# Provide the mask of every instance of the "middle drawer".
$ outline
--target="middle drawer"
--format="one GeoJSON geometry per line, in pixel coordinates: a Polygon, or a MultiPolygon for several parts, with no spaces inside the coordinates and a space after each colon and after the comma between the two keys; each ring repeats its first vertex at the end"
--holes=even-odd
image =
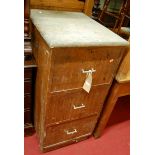
{"type": "Polygon", "coordinates": [[[61,123],[61,122],[65,122],[68,121],[85,117],[90,116],[96,114],[98,114],[103,104],[108,91],[109,85],[99,85],[101,86],[96,86],[92,87],[90,93],[85,92],[83,89],[79,89],[70,91],[55,93],[51,95],[52,94],[49,95],[48,100],[46,107],[46,125],[48,126],[61,123]]]}

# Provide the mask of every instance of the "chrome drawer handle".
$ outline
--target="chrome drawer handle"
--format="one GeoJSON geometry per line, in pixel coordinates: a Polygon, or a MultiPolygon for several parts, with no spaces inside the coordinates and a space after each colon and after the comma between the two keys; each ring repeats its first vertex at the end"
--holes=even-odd
{"type": "Polygon", "coordinates": [[[65,131],[67,135],[73,134],[78,132],[77,131],[75,128],[73,131],[64,130],[64,133],[65,131]]]}
{"type": "Polygon", "coordinates": [[[91,70],[86,70],[82,69],[82,73],[86,74],[91,73],[91,74],[97,71],[92,68],[91,70]]]}
{"type": "Polygon", "coordinates": [[[76,109],[84,108],[86,106],[83,104],[79,105],[81,106],[77,106],[73,105],[73,108],[76,109]]]}

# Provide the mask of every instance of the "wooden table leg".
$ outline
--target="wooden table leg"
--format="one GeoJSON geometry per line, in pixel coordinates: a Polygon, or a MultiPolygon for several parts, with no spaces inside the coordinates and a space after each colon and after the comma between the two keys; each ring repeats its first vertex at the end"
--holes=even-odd
{"type": "Polygon", "coordinates": [[[105,128],[110,117],[112,112],[119,97],[129,95],[130,93],[130,82],[124,83],[118,83],[117,81],[113,81],[115,82],[113,83],[110,91],[103,109],[103,113],[102,111],[100,118],[96,127],[93,134],[95,138],[99,138],[103,132],[104,128],[105,128]]]}
{"type": "Polygon", "coordinates": [[[105,104],[105,108],[104,108],[102,113],[100,117],[100,119],[95,130],[94,135],[95,138],[99,138],[101,136],[102,132],[106,125],[110,117],[111,113],[113,110],[116,103],[118,96],[117,98],[118,84],[115,82],[113,85],[108,97],[108,98],[105,104]]]}

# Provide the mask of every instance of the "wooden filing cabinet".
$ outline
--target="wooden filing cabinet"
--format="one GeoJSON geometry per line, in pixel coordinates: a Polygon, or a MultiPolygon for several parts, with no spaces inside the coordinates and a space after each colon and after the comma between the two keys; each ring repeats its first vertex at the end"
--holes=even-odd
{"type": "MultiPolygon", "coordinates": [[[[31,17],[33,25],[33,52],[37,65],[37,69],[35,93],[35,127],[39,140],[41,150],[44,152],[83,140],[91,136],[93,132],[101,112],[105,99],[110,87],[119,64],[128,45],[126,41],[105,28],[105,31],[112,35],[112,41],[109,39],[100,43],[98,36],[94,32],[92,40],[89,33],[79,35],[79,30],[85,33],[90,28],[90,32],[96,30],[96,26],[104,29],[104,27],[100,25],[88,17],[81,13],[59,12],[40,10],[35,9],[31,11],[31,17]],[[82,87],[88,75],[82,71],[88,71],[92,69],[96,71],[92,75],[92,85],[89,93],[85,91],[82,87]],[[77,19],[81,22],[85,21],[89,23],[88,29],[86,29],[82,26],[76,31],[75,25],[71,21],[77,19]],[[67,29],[71,23],[74,33],[71,39],[69,38],[72,34],[71,30],[59,31],[60,19],[64,20],[63,22],[67,29]],[[79,40],[83,37],[88,37],[88,40],[79,40]],[[51,24],[57,24],[56,28],[51,24]],[[119,40],[113,42],[113,38],[119,40]],[[90,27],[95,25],[94,30],[90,27]],[[58,37],[58,42],[54,39],[58,37]],[[77,18],[77,16],[81,16],[81,18],[77,18]],[[47,18],[49,22],[46,22],[47,18]],[[111,43],[107,43],[108,40],[111,43]]],[[[79,26],[81,26],[80,22],[79,26]]]]}

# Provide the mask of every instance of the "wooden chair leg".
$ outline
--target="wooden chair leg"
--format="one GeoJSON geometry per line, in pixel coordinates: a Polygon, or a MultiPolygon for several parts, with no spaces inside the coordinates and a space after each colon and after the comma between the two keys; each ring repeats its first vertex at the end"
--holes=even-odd
{"type": "Polygon", "coordinates": [[[110,92],[107,100],[105,104],[105,107],[102,113],[101,114],[100,119],[94,132],[94,136],[95,138],[99,138],[101,136],[102,132],[104,129],[107,123],[114,108],[118,98],[118,95],[117,94],[119,90],[119,84],[116,82],[114,82],[112,86],[111,92],[110,92]]]}

